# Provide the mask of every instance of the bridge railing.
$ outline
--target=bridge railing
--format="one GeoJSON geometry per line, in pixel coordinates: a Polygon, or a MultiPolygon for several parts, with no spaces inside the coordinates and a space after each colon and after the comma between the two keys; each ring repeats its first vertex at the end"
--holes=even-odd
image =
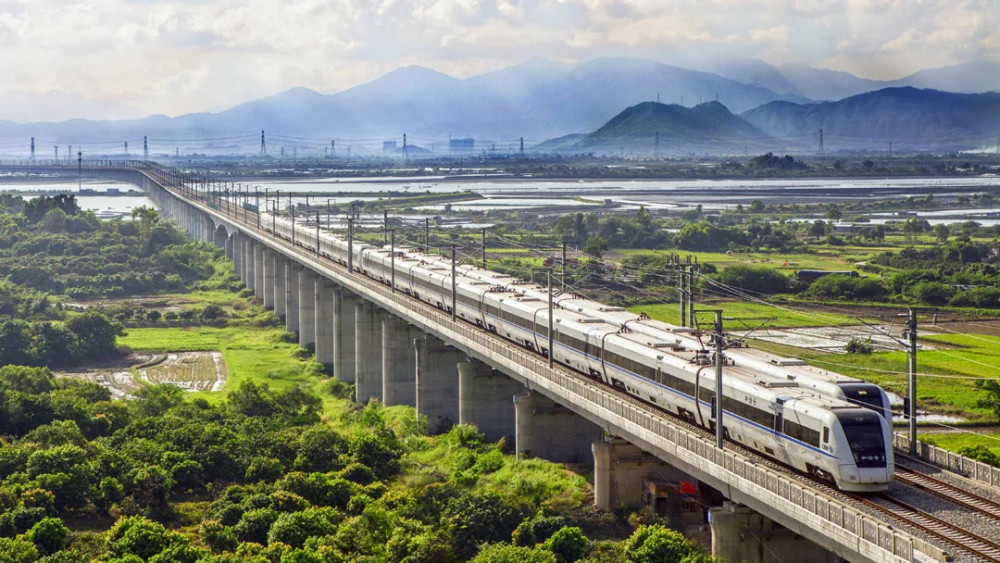
{"type": "MultiPolygon", "coordinates": [[[[918,458],[933,465],[943,468],[988,486],[1000,487],[1000,468],[973,459],[918,440],[916,451],[918,458]]],[[[909,452],[910,438],[904,434],[894,434],[893,440],[895,449],[902,452],[909,452]]]]}
{"type": "Polygon", "coordinates": [[[805,483],[754,462],[738,452],[716,448],[713,440],[678,426],[663,414],[651,410],[575,373],[549,367],[547,361],[494,336],[465,324],[453,322],[450,315],[362,275],[348,272],[340,265],[318,256],[313,252],[257,229],[256,216],[244,220],[238,215],[223,215],[200,202],[188,200],[204,212],[221,215],[255,236],[268,241],[310,268],[324,272],[346,287],[369,298],[385,308],[423,324],[454,345],[487,356],[509,373],[517,374],[569,403],[592,413],[660,450],[673,457],[718,479],[747,497],[755,498],[794,516],[798,523],[823,533],[871,560],[945,560],[944,552],[923,540],[895,529],[877,517],[845,504],[805,483]]]}

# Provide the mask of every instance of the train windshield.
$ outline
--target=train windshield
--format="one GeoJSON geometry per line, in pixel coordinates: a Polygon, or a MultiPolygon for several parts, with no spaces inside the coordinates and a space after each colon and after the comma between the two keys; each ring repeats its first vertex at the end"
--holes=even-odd
{"type": "Polygon", "coordinates": [[[886,413],[884,408],[881,390],[878,386],[869,384],[849,383],[851,384],[841,384],[840,386],[844,393],[847,400],[856,405],[874,410],[880,415],[885,417],[886,413]]]}
{"type": "Polygon", "coordinates": [[[871,411],[853,410],[835,412],[844,431],[855,461],[859,468],[868,467],[885,467],[887,463],[882,425],[879,415],[871,411]]]}

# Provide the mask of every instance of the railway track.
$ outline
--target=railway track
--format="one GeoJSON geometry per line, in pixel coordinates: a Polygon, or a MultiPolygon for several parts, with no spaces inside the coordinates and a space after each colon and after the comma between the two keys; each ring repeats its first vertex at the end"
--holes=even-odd
{"type": "Polygon", "coordinates": [[[855,496],[856,499],[875,509],[904,522],[970,555],[977,561],[988,563],[1000,563],[1000,545],[989,540],[965,531],[958,526],[947,522],[896,499],[883,495],[855,496]]]}
{"type": "Polygon", "coordinates": [[[895,476],[897,480],[905,484],[925,491],[955,504],[984,515],[1000,523],[1000,503],[980,496],[959,487],[950,484],[923,473],[897,465],[895,476]]]}

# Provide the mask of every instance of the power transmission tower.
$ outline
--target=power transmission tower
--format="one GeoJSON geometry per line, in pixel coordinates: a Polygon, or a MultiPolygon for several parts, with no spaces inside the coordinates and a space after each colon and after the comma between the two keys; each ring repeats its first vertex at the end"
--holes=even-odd
{"type": "Polygon", "coordinates": [[[656,130],[655,135],[655,157],[659,158],[660,146],[660,132],[656,130]]]}
{"type": "Polygon", "coordinates": [[[335,157],[336,153],[335,152],[335,141],[331,139],[330,144],[330,154],[331,158],[335,157]]]}
{"type": "Polygon", "coordinates": [[[520,138],[520,154],[523,158],[524,154],[524,140],[523,136],[521,137],[520,138]]]}
{"type": "Polygon", "coordinates": [[[149,154],[148,153],[148,140],[147,136],[144,136],[143,141],[143,153],[144,159],[148,159],[149,154]]]}
{"type": "Polygon", "coordinates": [[[127,158],[128,154],[128,141],[124,141],[124,154],[127,158]]]}
{"type": "Polygon", "coordinates": [[[30,143],[30,158],[33,163],[35,159],[35,138],[31,136],[30,143]]]}
{"type": "Polygon", "coordinates": [[[57,145],[55,147],[54,145],[55,160],[57,164],[59,160],[59,146],[57,145]]]}
{"type": "Polygon", "coordinates": [[[265,157],[266,155],[266,145],[265,132],[263,129],[261,132],[261,139],[260,152],[259,156],[261,157],[265,157]]]}
{"type": "Polygon", "coordinates": [[[819,131],[819,153],[821,156],[824,155],[824,135],[822,127],[819,131]]]}
{"type": "Polygon", "coordinates": [[[404,159],[407,159],[408,155],[407,154],[407,136],[404,132],[403,137],[403,153],[404,159]]]}

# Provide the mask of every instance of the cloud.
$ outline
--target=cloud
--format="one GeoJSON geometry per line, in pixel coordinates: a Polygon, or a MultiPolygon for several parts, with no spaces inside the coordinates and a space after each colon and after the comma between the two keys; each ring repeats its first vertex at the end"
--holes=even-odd
{"type": "Polygon", "coordinates": [[[895,78],[928,66],[940,66],[975,59],[1000,59],[1000,13],[994,0],[791,0],[364,0],[75,0],[0,0],[0,46],[4,47],[2,95],[59,92],[86,94],[87,98],[168,114],[221,109],[246,100],[301,85],[325,92],[342,90],[403,65],[419,64],[459,76],[495,69],[537,56],[575,63],[605,55],[632,55],[664,60],[686,56],[739,54],[775,63],[798,62],[843,70],[877,78],[895,78]]]}

